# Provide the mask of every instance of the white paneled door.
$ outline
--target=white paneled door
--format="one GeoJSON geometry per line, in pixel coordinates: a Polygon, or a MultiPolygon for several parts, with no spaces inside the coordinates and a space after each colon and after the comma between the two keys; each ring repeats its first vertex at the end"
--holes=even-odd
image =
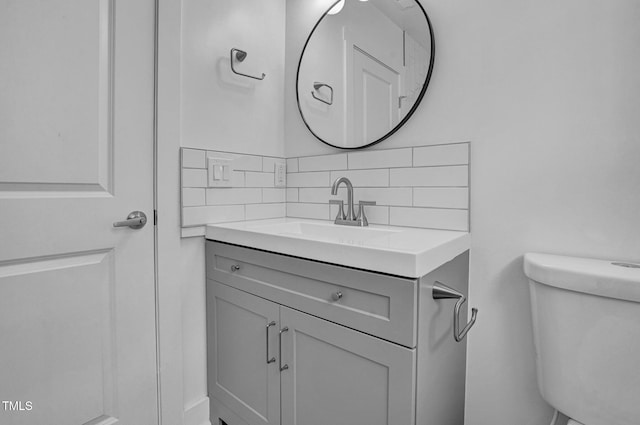
{"type": "Polygon", "coordinates": [[[157,402],[153,225],[154,0],[0,0],[0,425],[152,425],[158,423],[157,402]],[[113,227],[113,222],[126,219],[130,211],[144,211],[150,219],[144,228],[113,227]]]}
{"type": "Polygon", "coordinates": [[[352,104],[354,109],[347,109],[353,111],[353,130],[350,130],[358,146],[372,142],[384,136],[400,122],[401,100],[399,96],[400,74],[389,66],[373,56],[355,46],[353,52],[352,69],[351,73],[353,84],[353,101],[348,103],[352,104]]]}

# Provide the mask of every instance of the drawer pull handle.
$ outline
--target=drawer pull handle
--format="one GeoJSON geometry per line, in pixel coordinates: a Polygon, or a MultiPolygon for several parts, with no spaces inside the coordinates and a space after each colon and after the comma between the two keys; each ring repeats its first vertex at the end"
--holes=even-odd
{"type": "Polygon", "coordinates": [[[238,265],[235,264],[230,267],[232,268],[230,268],[232,272],[240,271],[241,267],[242,266],[238,265]]]}
{"type": "Polygon", "coordinates": [[[339,301],[343,296],[343,295],[341,291],[337,291],[331,295],[333,301],[339,301]]]}
{"type": "Polygon", "coordinates": [[[279,332],[279,342],[280,360],[279,367],[280,365],[280,370],[281,372],[285,370],[290,369],[289,368],[288,364],[286,364],[282,365],[282,334],[289,331],[289,327],[283,327],[279,332]]]}
{"type": "Polygon", "coordinates": [[[272,321],[266,325],[266,355],[267,361],[266,359],[267,364],[273,363],[277,360],[276,359],[275,357],[269,358],[269,328],[276,325],[276,321],[272,321]]]}

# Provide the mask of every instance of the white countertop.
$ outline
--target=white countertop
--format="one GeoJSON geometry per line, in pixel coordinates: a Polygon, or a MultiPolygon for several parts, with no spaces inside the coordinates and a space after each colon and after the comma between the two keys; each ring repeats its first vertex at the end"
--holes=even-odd
{"type": "Polygon", "coordinates": [[[416,278],[427,274],[470,248],[470,234],[466,232],[372,225],[365,228],[335,225],[330,221],[289,218],[248,221],[206,225],[206,235],[207,239],[330,263],[407,277],[416,278]]]}

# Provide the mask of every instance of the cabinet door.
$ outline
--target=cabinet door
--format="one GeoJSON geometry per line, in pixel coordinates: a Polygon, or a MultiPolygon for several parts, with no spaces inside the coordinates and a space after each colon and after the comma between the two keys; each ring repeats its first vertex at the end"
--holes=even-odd
{"type": "Polygon", "coordinates": [[[279,306],[271,302],[210,280],[207,284],[208,379],[209,395],[220,401],[250,425],[280,425],[280,376],[278,364],[279,354],[278,350],[279,306]],[[269,363],[267,359],[276,359],[269,363]],[[276,322],[271,326],[267,325],[276,322]]]}
{"type": "Polygon", "coordinates": [[[288,366],[281,374],[282,395],[282,425],[413,425],[415,414],[415,351],[285,307],[281,307],[281,328],[287,331],[282,334],[282,362],[288,366]]]}

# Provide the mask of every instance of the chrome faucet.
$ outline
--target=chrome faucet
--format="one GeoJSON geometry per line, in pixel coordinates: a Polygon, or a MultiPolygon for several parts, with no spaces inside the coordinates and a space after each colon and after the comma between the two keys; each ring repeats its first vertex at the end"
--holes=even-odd
{"type": "MultiPolygon", "coordinates": [[[[343,211],[342,201],[340,201],[339,215],[342,215],[342,219],[352,221],[354,220],[354,216],[353,191],[353,186],[349,179],[345,177],[337,178],[333,185],[330,193],[334,196],[337,195],[338,189],[340,184],[344,183],[347,189],[347,212],[345,215],[343,211]]],[[[336,224],[338,224],[337,221],[338,218],[336,218],[336,224]]]]}
{"type": "Polygon", "coordinates": [[[344,212],[344,201],[331,199],[328,203],[338,205],[338,211],[334,223],[339,225],[362,226],[360,227],[368,226],[368,220],[365,213],[364,208],[365,205],[376,205],[376,202],[368,201],[360,201],[358,211],[356,215],[353,198],[353,186],[349,179],[345,177],[340,177],[332,184],[331,195],[337,195],[339,186],[344,183],[347,189],[347,213],[344,212]]]}

